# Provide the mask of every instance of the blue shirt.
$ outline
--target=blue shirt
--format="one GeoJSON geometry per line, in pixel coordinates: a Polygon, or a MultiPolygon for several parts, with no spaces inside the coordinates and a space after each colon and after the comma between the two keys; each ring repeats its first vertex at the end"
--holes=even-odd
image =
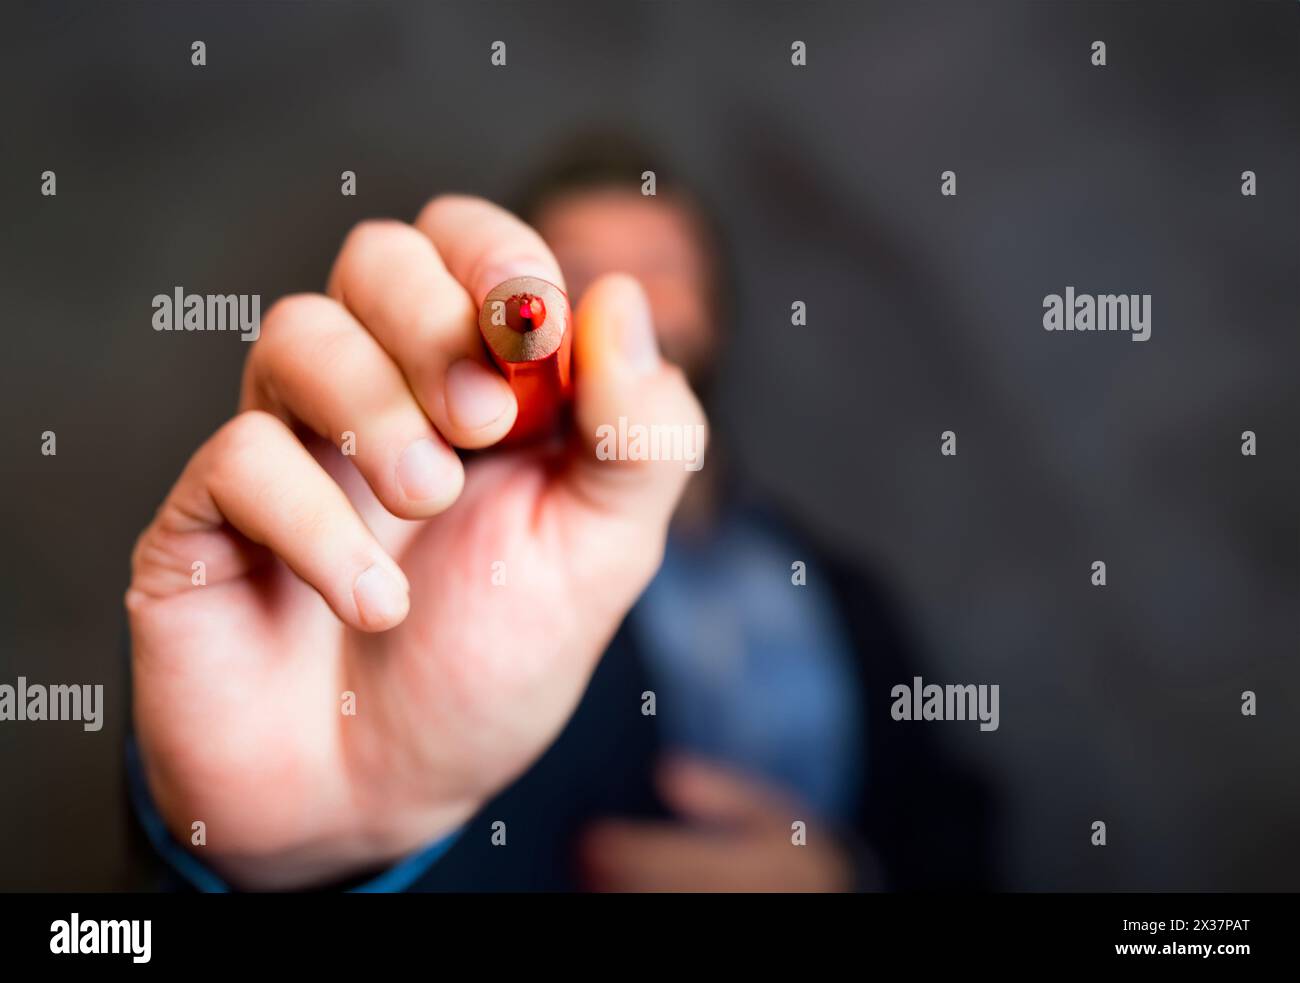
{"type": "Polygon", "coordinates": [[[861,747],[865,716],[855,675],[852,649],[827,586],[813,564],[802,587],[793,582],[792,563],[810,558],[791,537],[750,512],[731,511],[702,539],[688,540],[676,533],[670,535],[663,565],[634,610],[632,618],[656,691],[656,710],[666,745],[735,766],[792,794],[825,820],[851,820],[863,780],[861,747]]]}

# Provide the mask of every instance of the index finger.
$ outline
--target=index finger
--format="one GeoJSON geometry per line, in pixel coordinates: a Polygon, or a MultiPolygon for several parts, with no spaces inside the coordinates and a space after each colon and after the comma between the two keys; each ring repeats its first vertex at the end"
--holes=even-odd
{"type": "Polygon", "coordinates": [[[430,239],[453,277],[470,292],[476,306],[481,306],[490,289],[506,280],[521,276],[539,277],[565,289],[564,280],[557,261],[538,233],[509,211],[483,199],[464,195],[445,195],[430,201],[416,219],[415,226],[430,239]]]}

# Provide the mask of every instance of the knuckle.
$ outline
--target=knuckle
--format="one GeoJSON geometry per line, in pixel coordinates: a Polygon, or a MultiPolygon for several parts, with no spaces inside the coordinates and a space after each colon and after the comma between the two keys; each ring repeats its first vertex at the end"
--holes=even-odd
{"type": "Polygon", "coordinates": [[[304,357],[304,352],[309,351],[308,339],[330,334],[328,327],[338,322],[339,308],[335,301],[323,295],[303,293],[285,297],[276,302],[268,313],[263,325],[261,334],[249,354],[245,377],[247,382],[258,384],[263,391],[272,391],[275,387],[268,381],[281,373],[286,365],[292,365],[304,357]]]}
{"type": "Polygon", "coordinates": [[[263,334],[278,329],[282,332],[287,328],[292,328],[311,323],[322,316],[333,312],[336,304],[329,298],[321,294],[311,293],[289,294],[277,300],[270,309],[265,319],[263,334]]]}
{"type": "Polygon", "coordinates": [[[411,226],[395,219],[368,219],[359,223],[351,229],[345,239],[337,260],[332,280],[337,285],[345,286],[349,282],[364,275],[396,252],[406,251],[426,245],[423,236],[411,226]]]}
{"type": "Polygon", "coordinates": [[[133,575],[139,570],[142,555],[147,547],[151,533],[157,528],[165,507],[164,503],[158,506],[150,522],[139,534],[134,542],[131,554],[131,563],[133,575]]]}
{"type": "Polygon", "coordinates": [[[359,223],[350,230],[344,241],[329,279],[328,293],[345,304],[361,292],[361,286],[387,271],[397,263],[408,263],[413,255],[432,251],[431,243],[413,226],[395,219],[368,219],[359,223]]]}
{"type": "Polygon", "coordinates": [[[428,223],[436,224],[445,213],[459,210],[469,206],[476,206],[481,204],[485,201],[477,196],[461,193],[443,193],[432,198],[423,208],[417,220],[417,225],[428,223]]]}
{"type": "Polygon", "coordinates": [[[366,253],[377,247],[383,247],[397,239],[404,238],[410,227],[397,219],[375,218],[361,221],[350,230],[345,238],[340,254],[340,259],[366,253]]]}
{"type": "Polygon", "coordinates": [[[323,294],[301,293],[286,296],[276,301],[263,320],[261,335],[255,343],[250,357],[264,359],[273,354],[285,344],[326,317],[334,315],[335,303],[323,294]]]}
{"type": "Polygon", "coordinates": [[[150,536],[153,529],[152,524],[137,537],[131,555],[131,583],[126,596],[126,605],[128,612],[134,612],[139,593],[135,588],[136,584],[140,581],[145,564],[146,556],[150,546],[150,536]]]}
{"type": "Polygon", "coordinates": [[[262,410],[248,410],[237,415],[225,424],[212,439],[211,446],[213,480],[241,480],[241,476],[247,476],[257,461],[267,457],[270,443],[278,439],[285,426],[278,418],[262,410]]]}

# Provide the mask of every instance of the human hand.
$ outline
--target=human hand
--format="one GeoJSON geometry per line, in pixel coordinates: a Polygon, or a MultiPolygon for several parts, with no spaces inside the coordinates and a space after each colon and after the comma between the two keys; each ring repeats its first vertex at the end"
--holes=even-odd
{"type": "Polygon", "coordinates": [[[492,452],[463,463],[453,449],[489,448],[508,432],[518,411],[513,394],[484,354],[477,328],[477,307],[491,286],[514,275],[534,275],[563,286],[562,274],[541,238],[512,215],[482,200],[452,195],[431,201],[414,224],[366,221],[349,234],[330,278],[328,295],[289,296],[269,310],[245,369],[239,412],[196,452],[136,546],[126,603],[132,632],[136,727],[151,791],[171,831],[185,843],[196,819],[207,825],[204,859],[241,887],[284,889],[345,877],[391,861],[454,829],[543,752],[570,715],[613,631],[659,565],[667,523],[688,475],[681,462],[597,460],[596,428],[619,420],[699,426],[703,413],[680,372],[660,360],[644,295],[634,280],[613,274],[594,283],[575,312],[575,430],[566,446],[492,452]],[[339,453],[345,431],[355,435],[355,456],[339,453]],[[206,585],[192,583],[195,561],[205,564],[206,585]],[[344,693],[355,693],[355,715],[344,714],[344,693]]]}

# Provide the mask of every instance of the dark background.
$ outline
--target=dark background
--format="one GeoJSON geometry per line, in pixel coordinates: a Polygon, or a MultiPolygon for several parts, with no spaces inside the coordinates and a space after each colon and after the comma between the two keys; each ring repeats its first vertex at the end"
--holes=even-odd
{"type": "Polygon", "coordinates": [[[454,189],[505,199],[563,138],[594,124],[621,127],[663,151],[647,167],[696,184],[717,208],[738,274],[718,423],[753,483],[886,577],[927,646],[926,681],[1000,684],[1001,729],[931,724],[1001,789],[1001,882],[1013,889],[1295,889],[1300,886],[1300,549],[1296,305],[1300,281],[1300,4],[427,3],[99,3],[8,4],[0,26],[0,279],[3,508],[0,535],[0,681],[105,683],[106,727],[93,735],[76,723],[0,723],[0,889],[106,889],[133,883],[119,765],[128,709],[121,606],[131,545],[192,451],[233,411],[245,346],[235,334],[154,333],[150,298],[172,291],[279,294],[320,288],[346,229],[365,216],[412,217],[430,195],[454,189]],[[1041,299],[1065,289],[1153,294],[1152,340],[1043,332],[1041,299]],[[1109,846],[1089,846],[1092,820],[1108,822],[1109,846]],[[958,457],[940,457],[939,434],[958,432],[958,457]],[[1240,715],[1241,690],[1258,692],[1259,716],[1240,715]],[[1109,587],[1089,585],[1094,559],[1108,562],[1109,587]],[[1259,457],[1240,456],[1243,429],[1258,433],[1259,457]],[[939,196],[944,169],[958,172],[958,197],[939,196]],[[492,41],[507,41],[508,67],[490,67],[492,41]],[[338,194],[344,169],[357,171],[358,197],[338,194]],[[207,42],[208,67],[190,66],[191,41],[207,42]],[[1259,197],[1240,196],[1244,169],[1258,173],[1259,197]],[[57,198],[38,193],[44,169],[57,171],[57,198]],[[788,323],[795,299],[808,302],[808,327],[788,323]],[[808,43],[808,67],[789,64],[794,39],[808,43]],[[1090,66],[1092,41],[1106,41],[1109,65],[1090,66]],[[45,429],[57,431],[57,457],[39,454],[45,429]]]}

